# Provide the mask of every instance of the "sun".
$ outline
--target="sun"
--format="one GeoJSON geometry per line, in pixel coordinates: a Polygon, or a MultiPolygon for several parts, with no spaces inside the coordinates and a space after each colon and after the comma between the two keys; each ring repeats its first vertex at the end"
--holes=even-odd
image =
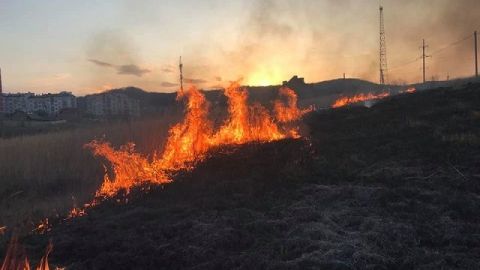
{"type": "Polygon", "coordinates": [[[263,86],[278,85],[282,83],[282,81],[285,77],[284,75],[283,77],[283,72],[277,67],[261,67],[256,69],[246,77],[245,83],[248,85],[255,86],[263,86]]]}

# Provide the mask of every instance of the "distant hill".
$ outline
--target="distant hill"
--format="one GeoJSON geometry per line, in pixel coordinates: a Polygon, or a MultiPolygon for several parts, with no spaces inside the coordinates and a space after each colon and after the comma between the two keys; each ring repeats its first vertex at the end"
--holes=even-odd
{"type": "MultiPolygon", "coordinates": [[[[303,83],[303,79],[299,80],[296,76],[286,83],[290,87],[297,93],[299,100],[299,105],[303,107],[307,107],[314,104],[318,107],[328,107],[337,99],[342,96],[351,96],[356,94],[373,92],[376,93],[386,91],[396,93],[400,90],[413,86],[420,90],[435,87],[450,87],[467,83],[471,81],[476,81],[476,78],[470,78],[447,81],[429,82],[422,84],[404,85],[406,86],[391,85],[385,86],[359,79],[338,79],[325,81],[314,83],[303,83]],[[294,81],[296,77],[298,81],[294,81]]],[[[139,100],[142,110],[147,112],[163,110],[168,107],[178,107],[179,105],[176,101],[176,93],[149,92],[136,87],[130,86],[128,87],[109,90],[103,93],[122,93],[134,99],[139,100]]],[[[250,100],[269,105],[277,97],[279,89],[282,85],[273,85],[271,86],[246,86],[249,92],[250,100]]],[[[226,100],[220,90],[209,90],[204,92],[208,100],[213,104],[221,106],[225,105],[226,100]]]]}
{"type": "MultiPolygon", "coordinates": [[[[328,106],[338,97],[344,95],[349,95],[368,92],[377,92],[382,90],[382,86],[367,81],[356,79],[340,79],[308,84],[300,83],[292,87],[298,95],[300,104],[304,106],[315,104],[322,106],[328,106]]],[[[122,93],[132,98],[140,101],[141,106],[143,111],[154,111],[159,108],[166,107],[177,106],[175,101],[176,93],[170,93],[148,92],[139,88],[130,86],[123,88],[109,90],[103,93],[122,93]]],[[[282,85],[274,85],[272,86],[264,86],[260,87],[252,86],[246,86],[249,92],[250,100],[259,102],[265,104],[271,103],[277,97],[279,89],[282,85]]],[[[223,104],[227,101],[223,96],[220,90],[210,90],[205,92],[208,100],[215,104],[223,104]]]]}

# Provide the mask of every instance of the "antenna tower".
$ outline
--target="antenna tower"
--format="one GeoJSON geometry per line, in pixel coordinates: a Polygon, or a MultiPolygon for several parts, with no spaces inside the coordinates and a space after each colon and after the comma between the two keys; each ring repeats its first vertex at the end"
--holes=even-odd
{"type": "Polygon", "coordinates": [[[180,79],[180,90],[182,94],[183,92],[183,69],[182,58],[180,55],[179,63],[180,79]]]}
{"type": "Polygon", "coordinates": [[[387,81],[387,65],[386,46],[386,42],[384,25],[383,6],[380,6],[379,10],[380,12],[380,54],[379,52],[380,60],[380,83],[381,85],[385,85],[387,81]]]}

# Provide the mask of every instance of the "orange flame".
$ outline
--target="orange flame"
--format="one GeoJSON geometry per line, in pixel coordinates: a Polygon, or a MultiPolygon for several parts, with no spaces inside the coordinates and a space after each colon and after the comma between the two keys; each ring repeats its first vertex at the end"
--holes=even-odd
{"type": "MultiPolygon", "coordinates": [[[[278,124],[285,122],[291,122],[300,118],[302,113],[297,107],[297,97],[293,90],[286,88],[280,89],[280,95],[288,99],[287,105],[282,104],[281,101],[276,101],[276,120],[272,117],[267,109],[259,104],[247,105],[248,91],[235,82],[225,89],[224,93],[228,99],[228,116],[223,125],[215,132],[212,122],[208,119],[209,105],[203,93],[194,87],[185,92],[177,94],[177,100],[187,98],[186,113],[183,121],[177,124],[170,129],[167,141],[162,153],[155,151],[151,157],[145,157],[135,152],[134,144],[130,143],[117,150],[113,149],[109,143],[93,141],[85,146],[92,149],[94,155],[104,157],[111,165],[113,178],[106,172],[103,184],[97,192],[96,197],[108,197],[112,196],[122,189],[128,193],[131,188],[140,184],[148,182],[158,184],[171,183],[170,173],[183,169],[192,169],[196,163],[204,159],[208,151],[214,147],[227,144],[242,144],[255,141],[267,142],[290,137],[298,138],[298,131],[294,128],[282,127],[278,124]]],[[[74,217],[78,209],[71,213],[74,217]]]]}
{"type": "Polygon", "coordinates": [[[379,94],[369,93],[365,94],[363,93],[350,97],[343,97],[336,100],[332,106],[332,108],[336,108],[363,101],[381,99],[390,96],[389,92],[384,92],[379,94]]]}
{"type": "Polygon", "coordinates": [[[409,94],[414,93],[416,92],[416,88],[412,87],[410,88],[409,88],[403,91],[400,92],[403,93],[411,93],[409,94]]]}
{"type": "Polygon", "coordinates": [[[239,84],[235,82],[225,89],[225,94],[228,99],[228,105],[229,117],[224,124],[214,136],[211,145],[236,144],[241,144],[254,141],[270,141],[282,139],[287,136],[281,132],[265,108],[259,104],[255,104],[252,106],[248,106],[247,102],[248,96],[246,89],[241,88],[239,84]]]}
{"type": "Polygon", "coordinates": [[[279,89],[279,93],[280,97],[286,98],[286,104],[279,99],[274,102],[274,109],[277,121],[281,123],[285,123],[295,121],[299,119],[303,115],[312,110],[310,109],[300,110],[297,105],[298,99],[297,94],[291,89],[287,87],[283,87],[279,89]]]}
{"type": "MultiPolygon", "coordinates": [[[[29,261],[24,248],[18,241],[17,236],[13,236],[9,244],[2,266],[0,270],[29,270],[31,269],[29,261]]],[[[50,242],[47,247],[44,255],[41,259],[40,264],[34,269],[39,270],[48,270],[50,269],[48,261],[48,257],[52,250],[53,250],[53,246],[51,242],[50,242]]]]}

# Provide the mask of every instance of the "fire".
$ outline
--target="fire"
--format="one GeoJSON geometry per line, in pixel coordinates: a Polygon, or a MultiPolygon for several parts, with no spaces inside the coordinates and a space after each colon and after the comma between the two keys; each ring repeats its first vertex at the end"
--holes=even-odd
{"type": "Polygon", "coordinates": [[[391,95],[387,92],[383,92],[379,94],[369,93],[365,94],[363,93],[350,97],[343,97],[336,100],[332,106],[332,108],[336,108],[359,102],[370,100],[382,99],[391,95]]]}
{"type": "MultiPolygon", "coordinates": [[[[24,248],[18,241],[17,236],[13,236],[10,242],[2,265],[0,270],[29,270],[31,269],[29,261],[24,248]]],[[[44,255],[41,259],[38,266],[34,269],[39,270],[48,270],[50,269],[48,261],[48,257],[53,249],[52,243],[50,242],[47,247],[44,255]]]]}
{"type": "Polygon", "coordinates": [[[120,149],[116,150],[108,143],[104,142],[93,141],[85,146],[91,148],[95,156],[101,156],[106,158],[112,166],[114,178],[112,180],[108,173],[105,173],[104,180],[96,195],[98,197],[114,195],[119,189],[124,189],[128,192],[130,188],[146,181],[157,183],[169,182],[161,171],[156,171],[147,158],[135,152],[133,142],[123,146],[120,149]]]}
{"type": "MultiPolygon", "coordinates": [[[[208,117],[209,105],[204,95],[195,87],[191,87],[185,94],[179,93],[179,99],[187,98],[186,111],[186,115],[183,121],[170,129],[166,145],[160,159],[155,158],[160,155],[156,153],[153,164],[156,171],[162,172],[170,170],[177,170],[191,167],[196,158],[206,153],[210,147],[210,140],[213,130],[212,124],[208,117]]],[[[165,179],[165,174],[161,176],[165,179]]]]}
{"type": "Polygon", "coordinates": [[[304,114],[312,110],[310,109],[300,110],[297,105],[298,98],[296,93],[291,89],[287,87],[282,87],[279,91],[280,97],[286,99],[286,104],[279,99],[274,102],[274,109],[277,120],[281,123],[285,123],[294,121],[300,118],[304,114]]]}
{"type": "Polygon", "coordinates": [[[286,137],[286,135],[282,133],[277,125],[264,107],[259,104],[255,104],[252,106],[247,105],[248,94],[246,90],[241,88],[239,84],[235,82],[225,89],[225,94],[228,99],[228,106],[229,118],[214,136],[211,142],[212,146],[216,146],[226,144],[241,144],[256,141],[270,141],[282,139],[286,137]]]}
{"type": "Polygon", "coordinates": [[[408,93],[412,93],[416,92],[416,88],[412,87],[413,88],[409,88],[405,91],[408,93]]]}
{"type": "Polygon", "coordinates": [[[402,93],[411,93],[409,94],[414,93],[416,92],[416,88],[412,87],[409,88],[405,90],[399,92],[402,93]]]}
{"type": "Polygon", "coordinates": [[[297,97],[293,90],[286,88],[280,89],[280,95],[287,99],[287,106],[280,101],[275,101],[275,117],[261,104],[248,105],[248,91],[235,82],[225,89],[224,93],[228,99],[228,116],[223,124],[217,129],[213,128],[213,123],[208,118],[209,104],[202,92],[194,87],[183,93],[178,93],[177,99],[181,100],[186,99],[186,112],[183,121],[173,126],[170,130],[163,152],[155,151],[148,157],[135,152],[133,142],[123,146],[116,150],[107,142],[94,141],[86,145],[97,156],[105,158],[111,164],[112,172],[105,175],[103,184],[97,192],[96,197],[108,197],[114,195],[120,190],[124,190],[128,193],[132,187],[145,183],[163,184],[171,182],[171,173],[183,169],[192,169],[196,163],[204,159],[208,151],[215,147],[228,144],[242,144],[252,142],[266,142],[278,140],[290,137],[298,137],[298,131],[294,128],[282,126],[283,122],[291,122],[297,120],[302,116],[303,112],[297,108],[297,97]]]}

